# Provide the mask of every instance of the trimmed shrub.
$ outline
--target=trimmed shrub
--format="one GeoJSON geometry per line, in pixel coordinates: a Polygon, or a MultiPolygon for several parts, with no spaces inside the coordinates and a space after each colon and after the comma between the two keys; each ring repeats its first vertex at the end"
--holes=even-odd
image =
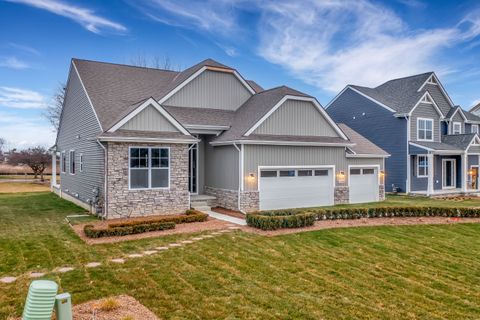
{"type": "Polygon", "coordinates": [[[164,230],[171,229],[175,228],[175,222],[151,222],[149,223],[139,224],[117,227],[96,228],[92,225],[85,225],[84,230],[87,237],[92,238],[97,238],[113,236],[122,236],[147,232],[164,230]]]}
{"type": "Polygon", "coordinates": [[[312,226],[316,220],[317,214],[313,212],[303,212],[299,210],[281,210],[277,211],[270,211],[253,213],[247,214],[246,219],[248,225],[259,229],[266,230],[276,230],[282,228],[299,228],[307,226],[312,226]]]}
{"type": "Polygon", "coordinates": [[[188,223],[197,222],[202,222],[207,221],[208,215],[199,211],[193,210],[187,210],[185,215],[168,215],[152,218],[145,217],[144,219],[137,219],[128,221],[116,222],[109,223],[108,226],[111,228],[131,226],[145,224],[153,223],[172,222],[176,224],[188,223]]]}

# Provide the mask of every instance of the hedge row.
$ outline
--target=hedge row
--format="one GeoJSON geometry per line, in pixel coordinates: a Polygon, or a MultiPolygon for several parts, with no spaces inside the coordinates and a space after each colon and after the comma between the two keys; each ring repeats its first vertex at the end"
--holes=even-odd
{"type": "Polygon", "coordinates": [[[203,222],[207,220],[208,216],[207,214],[194,210],[187,210],[185,215],[171,215],[152,218],[137,219],[128,221],[117,222],[109,223],[105,228],[97,228],[93,225],[86,225],[84,228],[85,235],[90,238],[96,238],[114,236],[122,236],[147,232],[174,229],[176,224],[199,222],[203,222]]]}
{"type": "Polygon", "coordinates": [[[316,220],[317,214],[313,212],[302,212],[294,210],[283,210],[281,211],[272,211],[255,213],[251,214],[247,214],[246,219],[248,225],[257,228],[264,230],[276,230],[282,228],[299,228],[307,226],[312,226],[316,220]]]}
{"type": "Polygon", "coordinates": [[[264,230],[274,230],[282,228],[298,228],[313,225],[315,220],[327,220],[350,219],[392,217],[446,217],[475,218],[480,217],[480,209],[474,208],[457,208],[435,207],[378,207],[374,208],[352,208],[330,209],[308,209],[304,210],[300,209],[264,211],[247,214],[247,225],[264,230]]]}
{"type": "Polygon", "coordinates": [[[137,224],[128,226],[118,227],[109,227],[98,229],[91,225],[87,225],[84,227],[84,231],[87,237],[92,238],[97,238],[115,236],[122,236],[147,232],[164,230],[171,229],[175,228],[175,222],[157,222],[155,223],[151,223],[137,224]]]}
{"type": "Polygon", "coordinates": [[[193,210],[187,210],[185,215],[169,215],[152,218],[138,219],[127,221],[108,223],[109,228],[124,227],[143,224],[149,223],[153,223],[172,222],[176,224],[188,223],[197,222],[202,222],[207,221],[208,215],[199,211],[193,210]]]}

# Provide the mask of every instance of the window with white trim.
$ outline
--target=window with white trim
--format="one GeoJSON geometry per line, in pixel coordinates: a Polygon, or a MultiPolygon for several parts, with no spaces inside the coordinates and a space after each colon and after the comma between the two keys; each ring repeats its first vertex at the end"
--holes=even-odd
{"type": "Polygon", "coordinates": [[[73,175],[75,174],[76,166],[75,152],[74,150],[70,150],[69,155],[69,173],[73,175]]]}
{"type": "Polygon", "coordinates": [[[150,148],[130,147],[129,156],[129,183],[130,189],[144,189],[165,188],[169,188],[170,172],[170,152],[169,148],[150,148]]]}
{"type": "Polygon", "coordinates": [[[82,172],[83,172],[84,168],[83,155],[84,154],[80,154],[79,157],[79,171],[82,172]]]}
{"type": "Polygon", "coordinates": [[[428,119],[418,118],[417,121],[417,139],[423,141],[433,141],[433,119],[428,119]]]}
{"type": "Polygon", "coordinates": [[[452,127],[452,134],[461,134],[462,132],[462,126],[461,122],[453,122],[452,127]]]}
{"type": "Polygon", "coordinates": [[[417,159],[417,177],[428,177],[428,157],[426,156],[418,156],[417,159]]]}
{"type": "Polygon", "coordinates": [[[471,127],[471,133],[479,133],[479,128],[477,124],[472,124],[471,127]]]}
{"type": "Polygon", "coordinates": [[[61,154],[61,159],[60,163],[61,171],[62,173],[66,173],[66,155],[65,151],[62,151],[61,154]]]}

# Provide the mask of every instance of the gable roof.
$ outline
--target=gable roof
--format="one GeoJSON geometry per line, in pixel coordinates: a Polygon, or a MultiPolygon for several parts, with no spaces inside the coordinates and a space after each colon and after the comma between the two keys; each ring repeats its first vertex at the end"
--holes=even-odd
{"type": "MultiPolygon", "coordinates": [[[[207,59],[195,65],[180,72],[174,71],[141,67],[78,59],[74,58],[72,63],[77,71],[91,101],[102,127],[107,130],[120,120],[138,107],[142,102],[151,97],[159,101],[203,68],[217,68],[232,71],[236,76],[241,78],[235,70],[211,59],[207,59]]],[[[253,81],[244,81],[252,93],[261,92],[263,89],[253,81]]]]}
{"type": "Polygon", "coordinates": [[[389,154],[385,151],[360,134],[345,124],[341,123],[337,125],[341,128],[341,129],[347,136],[351,142],[355,144],[355,145],[349,147],[350,150],[353,151],[354,155],[358,156],[365,155],[372,155],[389,156],[389,154]]]}
{"type": "Polygon", "coordinates": [[[472,141],[477,135],[478,134],[472,133],[468,134],[464,134],[446,135],[442,136],[442,143],[444,143],[455,147],[462,150],[466,150],[472,141]]]}
{"type": "Polygon", "coordinates": [[[480,102],[478,103],[472,107],[469,111],[469,112],[473,112],[472,113],[477,111],[480,110],[480,102]]]}

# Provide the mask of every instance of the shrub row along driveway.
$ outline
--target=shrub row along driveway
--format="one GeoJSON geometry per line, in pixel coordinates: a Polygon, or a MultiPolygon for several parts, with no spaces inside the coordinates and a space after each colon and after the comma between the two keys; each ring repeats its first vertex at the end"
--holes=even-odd
{"type": "MultiPolygon", "coordinates": [[[[114,244],[91,246],[84,244],[63,221],[66,215],[80,212],[79,208],[48,193],[0,195],[0,276],[24,274],[31,271],[44,271],[67,265],[75,267],[73,271],[63,274],[50,274],[49,278],[58,282],[62,290],[72,293],[74,304],[110,295],[130,294],[162,318],[255,318],[270,319],[279,318],[326,319],[355,318],[359,319],[386,318],[463,319],[480,317],[480,275],[477,270],[480,263],[480,224],[429,226],[378,227],[325,230],[270,238],[238,231],[155,255],[130,260],[123,264],[105,264],[96,268],[84,268],[89,261],[107,261],[111,258],[186,239],[192,235],[179,235],[114,244]]],[[[0,318],[5,318],[11,314],[20,314],[29,279],[22,278],[13,284],[0,284],[0,318]]],[[[478,206],[480,202],[472,200],[469,206],[478,206]]]]}

